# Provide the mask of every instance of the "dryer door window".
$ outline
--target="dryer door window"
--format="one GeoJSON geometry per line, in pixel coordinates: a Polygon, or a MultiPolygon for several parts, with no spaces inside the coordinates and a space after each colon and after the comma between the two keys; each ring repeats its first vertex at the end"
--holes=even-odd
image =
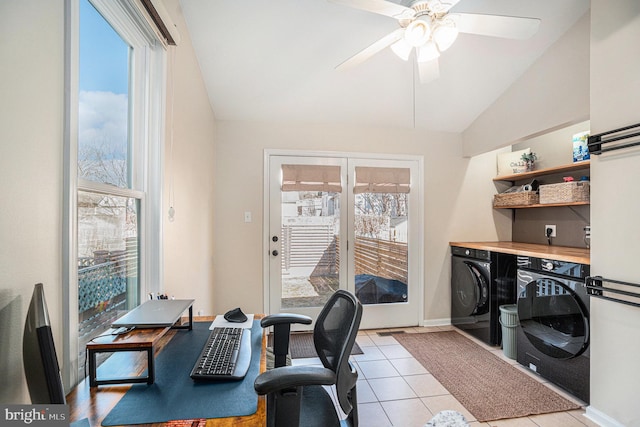
{"type": "Polygon", "coordinates": [[[460,266],[460,275],[455,280],[454,297],[456,301],[455,305],[462,313],[456,313],[457,316],[466,316],[479,315],[487,313],[489,308],[489,285],[488,281],[477,265],[472,262],[464,260],[460,266]]]}
{"type": "Polygon", "coordinates": [[[533,346],[543,353],[557,359],[568,359],[579,355],[588,347],[589,333],[588,314],[574,291],[563,283],[552,278],[540,278],[528,283],[520,295],[517,302],[519,322],[527,338],[533,346]]]}

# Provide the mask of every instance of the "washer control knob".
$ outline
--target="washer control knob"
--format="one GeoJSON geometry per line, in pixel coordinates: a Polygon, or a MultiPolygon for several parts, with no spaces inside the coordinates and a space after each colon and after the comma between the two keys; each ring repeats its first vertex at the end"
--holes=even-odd
{"type": "Polygon", "coordinates": [[[465,255],[469,256],[470,254],[470,250],[468,249],[465,250],[465,255]]]}
{"type": "Polygon", "coordinates": [[[551,271],[555,268],[554,267],[553,263],[548,261],[542,264],[542,268],[547,271],[551,271]]]}

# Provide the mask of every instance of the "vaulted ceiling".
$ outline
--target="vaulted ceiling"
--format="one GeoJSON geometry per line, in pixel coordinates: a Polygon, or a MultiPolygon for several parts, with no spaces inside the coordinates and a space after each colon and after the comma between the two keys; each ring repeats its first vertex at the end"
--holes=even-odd
{"type": "MultiPolygon", "coordinates": [[[[461,33],[453,46],[440,57],[440,77],[432,82],[420,84],[413,58],[404,63],[388,47],[357,67],[344,71],[335,70],[336,66],[398,27],[396,19],[320,0],[180,0],[181,5],[204,79],[216,119],[283,123],[290,122],[385,126],[459,132],[464,130],[589,9],[590,0],[461,0],[451,11],[540,18],[539,31],[529,40],[512,40],[461,33]]],[[[408,6],[408,0],[397,1],[408,6]]]]}

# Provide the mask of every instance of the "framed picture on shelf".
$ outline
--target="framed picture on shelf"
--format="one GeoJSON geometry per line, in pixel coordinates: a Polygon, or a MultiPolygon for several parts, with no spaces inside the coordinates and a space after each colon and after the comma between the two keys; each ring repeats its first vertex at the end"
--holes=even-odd
{"type": "Polygon", "coordinates": [[[522,159],[523,154],[531,154],[531,148],[526,148],[526,149],[499,154],[497,156],[497,174],[498,176],[524,172],[526,171],[526,163],[522,159]]]}

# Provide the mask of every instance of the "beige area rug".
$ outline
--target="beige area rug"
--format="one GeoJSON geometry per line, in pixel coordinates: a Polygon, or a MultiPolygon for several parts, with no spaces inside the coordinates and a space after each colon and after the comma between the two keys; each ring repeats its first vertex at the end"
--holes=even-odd
{"type": "Polygon", "coordinates": [[[481,422],[576,409],[580,407],[547,387],[457,332],[453,331],[442,332],[394,334],[394,338],[408,350],[455,398],[481,422]]]}
{"type": "MultiPolygon", "coordinates": [[[[295,332],[290,334],[290,341],[289,346],[291,358],[295,359],[300,358],[308,358],[317,357],[315,346],[313,340],[313,334],[309,332],[295,332]]],[[[357,343],[354,343],[351,354],[364,354],[357,343]]],[[[273,334],[268,334],[268,347],[273,347],[273,334]]]]}

